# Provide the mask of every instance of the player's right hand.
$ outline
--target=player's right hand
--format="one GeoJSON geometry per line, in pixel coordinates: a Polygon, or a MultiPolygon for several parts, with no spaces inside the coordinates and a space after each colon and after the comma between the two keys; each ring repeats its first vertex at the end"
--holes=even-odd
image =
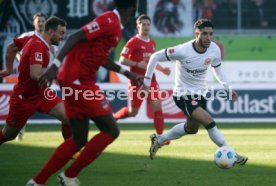
{"type": "Polygon", "coordinates": [[[4,69],[6,70],[1,70],[0,73],[0,77],[4,77],[9,76],[12,72],[12,70],[4,69]]]}
{"type": "Polygon", "coordinates": [[[51,85],[53,81],[56,77],[58,70],[57,66],[55,65],[51,65],[43,75],[39,78],[38,82],[40,87],[47,87],[51,86],[51,85]]]}

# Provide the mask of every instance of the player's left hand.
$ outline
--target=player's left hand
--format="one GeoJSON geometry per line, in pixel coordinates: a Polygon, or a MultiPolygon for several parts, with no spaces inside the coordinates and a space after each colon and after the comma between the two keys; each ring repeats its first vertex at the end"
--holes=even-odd
{"type": "Polygon", "coordinates": [[[148,94],[149,90],[149,86],[146,86],[144,83],[139,90],[138,93],[138,95],[141,95],[144,99],[148,94]]]}
{"type": "Polygon", "coordinates": [[[233,101],[237,101],[238,97],[238,93],[234,90],[232,90],[234,89],[230,90],[231,95],[229,96],[231,96],[233,101]]]}
{"type": "Polygon", "coordinates": [[[162,73],[168,76],[170,75],[171,71],[169,67],[166,67],[162,69],[162,73]]]}
{"type": "Polygon", "coordinates": [[[144,76],[142,76],[138,74],[128,71],[127,72],[126,77],[132,81],[135,83],[133,84],[140,86],[143,82],[144,76]]]}
{"type": "Polygon", "coordinates": [[[56,77],[58,70],[58,69],[55,65],[51,65],[43,75],[39,78],[38,82],[40,87],[47,87],[51,86],[51,85],[53,81],[56,77]]]}

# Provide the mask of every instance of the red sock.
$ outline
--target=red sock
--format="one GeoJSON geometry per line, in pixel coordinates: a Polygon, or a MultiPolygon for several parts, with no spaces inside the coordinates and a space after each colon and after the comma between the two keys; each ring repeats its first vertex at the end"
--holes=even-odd
{"type": "Polygon", "coordinates": [[[48,178],[57,171],[61,168],[70,160],[74,153],[76,153],[79,149],[79,147],[77,143],[76,144],[72,138],[68,138],[70,139],[65,140],[55,151],[48,161],[41,170],[34,178],[35,181],[39,184],[45,184],[48,178]]]}
{"type": "Polygon", "coordinates": [[[77,177],[77,176],[81,170],[95,160],[102,152],[106,147],[114,141],[114,138],[109,135],[109,134],[102,132],[101,132],[95,136],[86,144],[84,148],[81,152],[79,156],[65,172],[65,175],[72,178],[77,177]]]}
{"type": "Polygon", "coordinates": [[[163,115],[162,110],[158,110],[160,111],[155,111],[154,114],[154,124],[157,134],[162,134],[164,129],[164,119],[163,115]]]}
{"type": "Polygon", "coordinates": [[[3,134],[2,130],[0,130],[0,145],[4,143],[6,141],[3,134]]]}
{"type": "Polygon", "coordinates": [[[128,117],[129,111],[128,107],[124,107],[118,111],[114,114],[113,115],[113,116],[116,120],[121,119],[128,117]]]}
{"type": "Polygon", "coordinates": [[[61,125],[62,137],[63,135],[64,140],[65,140],[71,137],[72,135],[72,133],[70,125],[66,123],[62,122],[61,125]]]}

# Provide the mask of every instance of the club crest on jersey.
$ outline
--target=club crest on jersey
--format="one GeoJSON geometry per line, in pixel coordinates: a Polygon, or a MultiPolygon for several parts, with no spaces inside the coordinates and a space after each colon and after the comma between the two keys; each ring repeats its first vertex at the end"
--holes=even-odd
{"type": "Polygon", "coordinates": [[[198,102],[195,100],[194,100],[190,103],[194,106],[198,105],[198,102]]]}
{"type": "Polygon", "coordinates": [[[206,65],[210,65],[211,63],[211,58],[207,58],[206,60],[205,58],[204,64],[206,65]]]}
{"type": "Polygon", "coordinates": [[[35,55],[35,60],[38,61],[42,62],[43,60],[42,53],[38,52],[36,52],[35,55]]]}
{"type": "Polygon", "coordinates": [[[100,27],[98,23],[94,21],[93,22],[89,24],[86,26],[90,34],[91,33],[92,33],[96,31],[100,30],[100,27]]]}
{"type": "Polygon", "coordinates": [[[175,48],[169,48],[168,50],[169,54],[173,54],[175,52],[174,49],[175,48]]]}

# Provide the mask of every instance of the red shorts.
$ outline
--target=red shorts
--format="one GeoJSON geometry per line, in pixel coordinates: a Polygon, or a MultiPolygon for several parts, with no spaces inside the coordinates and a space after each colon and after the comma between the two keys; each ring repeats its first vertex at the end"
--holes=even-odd
{"type": "MultiPolygon", "coordinates": [[[[6,120],[6,123],[11,127],[17,128],[21,128],[25,125],[27,121],[35,112],[39,112],[44,114],[48,114],[56,105],[62,102],[62,101],[58,96],[50,97],[54,99],[49,100],[44,97],[45,96],[40,96],[34,99],[28,99],[20,98],[16,95],[13,94],[10,99],[9,104],[10,102],[10,106],[8,116],[6,120]]],[[[48,91],[48,95],[51,94],[48,91]]],[[[53,91],[52,94],[56,94],[53,91]]]]}
{"type": "Polygon", "coordinates": [[[109,103],[104,94],[102,90],[96,85],[90,84],[92,85],[84,85],[68,84],[63,82],[59,82],[61,87],[62,93],[64,98],[64,102],[66,114],[68,118],[73,119],[78,119],[89,118],[106,115],[113,113],[109,103]]]}
{"type": "MultiPolygon", "coordinates": [[[[132,108],[139,108],[141,105],[144,99],[142,96],[143,95],[138,94],[138,92],[141,86],[133,86],[129,85],[128,89],[129,101],[130,101],[129,106],[132,108]]],[[[159,86],[157,82],[152,82],[151,84],[149,93],[147,99],[148,104],[150,101],[159,100],[159,86]]]]}

